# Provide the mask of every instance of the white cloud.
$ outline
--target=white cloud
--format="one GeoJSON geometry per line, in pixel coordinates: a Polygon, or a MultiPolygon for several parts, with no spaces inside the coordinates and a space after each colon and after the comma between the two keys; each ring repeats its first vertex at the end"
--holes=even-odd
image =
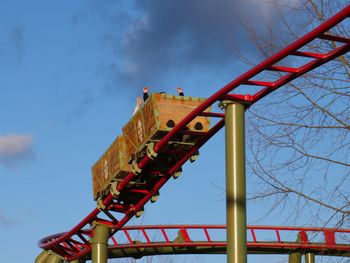
{"type": "Polygon", "coordinates": [[[6,166],[16,166],[20,162],[33,159],[34,156],[32,148],[32,136],[26,135],[8,134],[10,135],[0,135],[0,163],[6,166]]]}

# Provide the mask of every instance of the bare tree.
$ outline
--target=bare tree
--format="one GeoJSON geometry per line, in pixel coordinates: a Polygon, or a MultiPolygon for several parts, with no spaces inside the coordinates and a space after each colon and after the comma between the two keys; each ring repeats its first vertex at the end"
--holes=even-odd
{"type": "MultiPolygon", "coordinates": [[[[250,193],[249,200],[269,202],[270,206],[265,213],[277,212],[286,213],[288,219],[286,223],[307,223],[311,224],[348,227],[350,212],[350,136],[350,71],[349,56],[345,55],[326,65],[305,75],[277,91],[252,107],[247,115],[248,175],[251,185],[258,185],[250,193]],[[298,220],[303,214],[303,221],[298,220]]],[[[245,23],[245,27],[253,39],[260,54],[266,57],[285,46],[292,40],[323,22],[347,5],[348,1],[338,0],[302,0],[297,3],[281,5],[281,1],[275,1],[275,9],[280,19],[278,37],[269,22],[264,23],[265,30],[258,32],[245,23]]],[[[309,50],[315,52],[326,52],[336,47],[339,43],[321,40],[310,43],[309,50]]],[[[345,21],[330,33],[349,37],[350,21],[345,21]]],[[[283,62],[291,66],[297,66],[301,62],[296,57],[283,62]]]]}

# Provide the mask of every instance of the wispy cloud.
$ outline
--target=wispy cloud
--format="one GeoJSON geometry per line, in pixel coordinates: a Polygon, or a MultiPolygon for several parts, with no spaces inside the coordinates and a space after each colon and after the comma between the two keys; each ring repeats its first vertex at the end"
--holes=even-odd
{"type": "Polygon", "coordinates": [[[8,134],[10,135],[0,135],[0,163],[7,167],[15,167],[24,161],[33,160],[34,156],[32,145],[32,136],[26,135],[8,134]]]}
{"type": "Polygon", "coordinates": [[[85,90],[80,94],[80,98],[73,101],[76,103],[73,107],[73,108],[70,112],[67,118],[67,121],[70,122],[80,118],[85,115],[89,108],[93,104],[95,100],[93,96],[93,94],[91,90],[85,90]]]}
{"type": "Polygon", "coordinates": [[[14,224],[15,224],[15,220],[13,219],[11,219],[6,216],[2,213],[0,211],[0,226],[10,226],[14,224]]]}
{"type": "Polygon", "coordinates": [[[26,50],[26,39],[25,35],[26,27],[23,25],[14,25],[2,32],[2,38],[0,38],[0,54],[1,62],[6,63],[13,62],[17,63],[21,63],[26,50]]]}
{"type": "Polygon", "coordinates": [[[19,63],[21,61],[23,56],[25,52],[25,35],[24,37],[25,30],[25,26],[21,25],[17,25],[11,30],[10,35],[10,42],[15,52],[17,60],[19,63]]]}

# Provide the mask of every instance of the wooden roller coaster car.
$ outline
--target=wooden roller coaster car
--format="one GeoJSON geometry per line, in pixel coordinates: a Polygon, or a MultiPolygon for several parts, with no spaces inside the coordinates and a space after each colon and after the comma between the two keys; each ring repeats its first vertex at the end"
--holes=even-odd
{"type": "Polygon", "coordinates": [[[100,197],[106,195],[109,191],[109,186],[111,182],[118,179],[121,180],[131,171],[131,167],[128,163],[129,156],[126,153],[126,145],[124,137],[120,135],[114,141],[99,160],[95,164],[92,168],[93,186],[93,191],[94,199],[96,200],[100,197]]]}
{"type": "MultiPolygon", "coordinates": [[[[92,168],[93,180],[93,192],[95,200],[101,199],[110,192],[110,188],[113,182],[117,183],[122,181],[129,172],[133,171],[132,161],[137,162],[150,151],[150,144],[155,143],[161,139],[177,124],[194,109],[204,101],[204,99],[183,96],[179,96],[164,94],[152,94],[148,99],[123,128],[123,136],[119,136],[92,168]]],[[[144,189],[152,188],[156,176],[162,175],[180,159],[194,145],[201,135],[209,130],[210,122],[209,117],[196,117],[193,121],[189,123],[181,134],[172,139],[158,157],[147,166],[142,171],[134,182],[130,182],[130,186],[144,189]]],[[[124,194],[120,195],[120,200],[126,204],[132,204],[138,198],[137,194],[130,196],[124,194]]],[[[179,172],[175,172],[175,179],[179,172]]],[[[206,111],[210,111],[209,107],[206,111]]]]}
{"type": "MultiPolygon", "coordinates": [[[[123,132],[126,142],[126,150],[128,155],[134,159],[138,157],[138,155],[144,153],[147,145],[151,142],[156,142],[163,138],[166,134],[186,116],[204,101],[206,99],[184,96],[178,96],[167,94],[152,94],[130,120],[123,128],[123,132]]],[[[183,145],[192,145],[197,141],[200,136],[200,134],[208,131],[210,127],[210,119],[207,117],[197,117],[187,125],[185,129],[188,134],[184,133],[176,138],[173,138],[170,144],[183,145]]],[[[205,111],[209,112],[212,108],[209,108],[205,111]]]]}

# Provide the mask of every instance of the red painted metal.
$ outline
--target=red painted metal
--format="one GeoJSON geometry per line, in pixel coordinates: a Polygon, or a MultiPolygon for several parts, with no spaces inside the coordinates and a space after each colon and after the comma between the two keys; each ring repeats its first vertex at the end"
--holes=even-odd
{"type": "MultiPolygon", "coordinates": [[[[117,231],[123,227],[150,199],[189,158],[218,131],[224,126],[223,113],[205,113],[204,111],[215,103],[227,99],[237,101],[248,106],[255,103],[275,90],[291,81],[312,70],[344,54],[350,50],[350,40],[342,36],[336,36],[328,34],[328,31],[350,16],[350,5],[309,33],[282,50],[229,83],[210,97],[188,115],[177,125],[159,142],[155,146],[154,151],[161,155],[164,148],[175,135],[186,132],[184,127],[197,116],[208,116],[220,118],[216,125],[212,127],[200,141],[185,154],[180,159],[173,167],[170,167],[166,174],[158,179],[152,188],[145,191],[136,204],[127,206],[118,206],[117,202],[119,197],[115,198],[110,194],[104,199],[102,203],[106,208],[101,211],[109,217],[111,221],[104,220],[105,223],[110,225],[117,231]],[[304,50],[311,41],[318,39],[325,41],[335,41],[341,44],[330,52],[323,54],[311,52],[304,50]],[[297,68],[279,66],[278,63],[289,56],[307,57],[312,60],[297,68]],[[268,71],[276,71],[285,72],[286,74],[277,80],[270,81],[253,79],[258,75],[268,71]],[[259,90],[253,94],[232,94],[231,92],[238,87],[246,84],[258,86],[259,90]]],[[[102,221],[98,216],[101,212],[97,207],[91,213],[72,229],[68,232],[47,237],[39,241],[39,246],[44,249],[53,251],[70,261],[81,257],[91,252],[91,244],[87,241],[93,234],[93,229],[87,229],[96,221],[102,221]]],[[[123,181],[118,184],[117,190],[121,193],[131,190],[127,186],[137,175],[133,173],[129,173],[123,181]]],[[[145,156],[138,164],[139,169],[144,169],[151,161],[149,157],[145,156]]]]}
{"type": "MultiPolygon", "coordinates": [[[[326,228],[304,227],[268,226],[247,226],[248,238],[247,243],[247,247],[272,248],[270,247],[297,249],[305,250],[310,249],[322,250],[326,255],[337,255],[337,251],[341,251],[350,253],[350,229],[338,229],[326,228]],[[336,235],[342,234],[342,239],[345,243],[336,242],[336,235]],[[298,233],[300,236],[300,242],[297,241],[298,233]],[[257,234],[264,237],[258,239],[257,234]],[[249,236],[249,231],[253,235],[249,236]]],[[[226,242],[221,240],[222,235],[218,235],[218,232],[225,233],[226,229],[226,225],[170,225],[158,226],[129,226],[122,228],[126,236],[117,236],[120,240],[117,245],[110,245],[115,249],[158,247],[180,247],[178,246],[189,247],[226,246],[226,242]],[[149,239],[143,241],[139,239],[137,243],[135,240],[130,239],[130,236],[136,236],[140,231],[144,232],[147,230],[158,231],[153,233],[155,238],[151,243],[149,239]],[[184,238],[181,242],[178,242],[174,233],[180,232],[184,238]],[[121,242],[124,238],[127,242],[121,242]],[[171,232],[173,235],[171,240],[171,237],[171,232]]]]}
{"type": "MultiPolygon", "coordinates": [[[[114,236],[110,238],[109,246],[109,250],[114,252],[118,250],[122,251],[119,257],[132,257],[136,250],[141,251],[146,248],[153,248],[153,254],[162,254],[162,250],[157,250],[157,248],[167,247],[174,248],[190,248],[211,247],[205,253],[211,253],[219,248],[226,248],[226,242],[222,238],[226,232],[226,225],[168,225],[144,226],[128,226],[124,227],[114,236]],[[152,241],[147,232],[152,232],[152,241]],[[178,239],[179,232],[183,238],[178,239]]],[[[282,253],[286,253],[297,250],[306,253],[310,252],[321,255],[337,256],[342,255],[350,256],[350,229],[319,228],[311,227],[262,226],[247,226],[247,241],[248,253],[252,253],[256,252],[269,254],[282,253]]],[[[178,250],[178,253],[186,253],[186,250],[178,250]]],[[[69,250],[74,252],[74,249],[69,250]]]]}

